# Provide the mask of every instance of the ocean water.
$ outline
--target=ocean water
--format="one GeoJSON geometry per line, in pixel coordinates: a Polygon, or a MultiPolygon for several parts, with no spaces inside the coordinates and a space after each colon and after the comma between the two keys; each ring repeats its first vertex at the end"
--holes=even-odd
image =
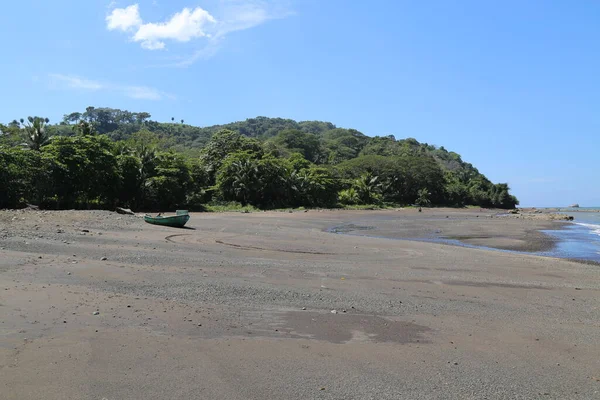
{"type": "Polygon", "coordinates": [[[561,208],[560,211],[574,217],[573,224],[567,225],[564,229],[558,230],[543,231],[547,234],[558,239],[556,247],[547,255],[565,258],[570,258],[595,261],[600,262],[600,208],[583,208],[575,209],[561,208]]]}

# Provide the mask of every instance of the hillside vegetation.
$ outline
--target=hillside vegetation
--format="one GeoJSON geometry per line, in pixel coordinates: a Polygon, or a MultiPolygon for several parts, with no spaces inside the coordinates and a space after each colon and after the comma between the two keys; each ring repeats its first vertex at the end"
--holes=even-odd
{"type": "Polygon", "coordinates": [[[505,183],[493,184],[472,165],[463,161],[459,154],[409,138],[369,137],[356,130],[339,128],[330,122],[312,121],[297,122],[289,119],[259,117],[229,124],[199,128],[174,118],[168,123],[152,121],[149,112],[136,113],[117,109],[88,107],[85,112],[66,114],[59,124],[50,124],[46,118],[32,117],[0,126],[0,207],[19,207],[29,203],[49,208],[73,208],[126,206],[135,209],[171,209],[179,207],[198,209],[207,203],[234,202],[266,209],[290,207],[329,207],[359,205],[437,205],[456,206],[475,205],[483,207],[514,208],[518,203],[505,183]]]}

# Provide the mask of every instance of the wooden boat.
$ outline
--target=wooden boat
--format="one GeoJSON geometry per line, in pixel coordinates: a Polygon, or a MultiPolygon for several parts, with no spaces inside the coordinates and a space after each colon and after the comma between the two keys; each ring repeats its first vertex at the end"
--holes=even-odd
{"type": "Polygon", "coordinates": [[[175,227],[183,227],[187,223],[190,218],[189,213],[185,210],[177,210],[176,215],[172,216],[163,216],[159,215],[154,217],[149,215],[144,216],[144,221],[150,224],[166,226],[175,227]]]}

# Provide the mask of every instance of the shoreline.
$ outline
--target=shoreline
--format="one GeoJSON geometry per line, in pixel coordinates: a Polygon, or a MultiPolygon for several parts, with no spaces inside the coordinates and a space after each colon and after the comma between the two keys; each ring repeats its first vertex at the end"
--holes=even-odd
{"type": "MultiPolygon", "coordinates": [[[[579,256],[574,256],[572,251],[567,248],[561,249],[561,245],[568,244],[570,239],[565,239],[561,234],[567,233],[569,228],[577,226],[577,222],[562,220],[555,220],[551,215],[550,218],[541,220],[537,218],[536,227],[531,229],[525,228],[515,234],[507,231],[493,232],[488,232],[484,234],[458,233],[442,234],[438,228],[435,234],[420,233],[414,236],[406,233],[398,235],[382,233],[375,227],[358,226],[353,223],[337,226],[331,226],[323,231],[343,235],[371,238],[441,244],[449,246],[500,252],[550,258],[570,261],[588,265],[600,265],[600,260],[594,255],[583,253],[579,256]]],[[[513,216],[503,216],[500,218],[510,218],[513,216]]]]}
{"type": "Polygon", "coordinates": [[[328,226],[325,231],[334,233],[370,237],[440,243],[449,245],[511,252],[544,256],[556,249],[561,240],[543,231],[562,231],[574,223],[552,213],[540,214],[495,214],[496,210],[468,210],[454,211],[450,209],[424,209],[422,213],[416,214],[409,211],[401,211],[396,224],[393,220],[397,217],[392,213],[387,214],[390,220],[368,226],[361,223],[361,217],[369,218],[363,214],[357,214],[358,219],[339,225],[328,226]]]}

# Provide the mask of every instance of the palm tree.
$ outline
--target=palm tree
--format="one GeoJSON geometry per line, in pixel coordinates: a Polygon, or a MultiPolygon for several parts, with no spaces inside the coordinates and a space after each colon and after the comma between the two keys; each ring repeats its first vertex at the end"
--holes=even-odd
{"type": "Polygon", "coordinates": [[[27,133],[27,137],[29,142],[28,145],[32,150],[38,150],[49,142],[50,138],[46,131],[46,125],[49,121],[49,118],[33,117],[29,116],[26,125],[24,120],[20,119],[21,124],[24,124],[24,127],[27,133]]]}
{"type": "Polygon", "coordinates": [[[378,182],[378,176],[374,176],[371,172],[367,172],[357,179],[355,181],[353,186],[357,193],[360,200],[364,204],[368,204],[377,203],[381,198],[380,194],[380,190],[381,186],[378,182]]]}
{"type": "Polygon", "coordinates": [[[184,124],[184,119],[181,119],[181,124],[184,124]]]}
{"type": "Polygon", "coordinates": [[[348,188],[350,189],[343,190],[339,192],[338,197],[340,203],[347,205],[352,205],[361,203],[358,194],[354,188],[348,188]]]}
{"type": "Polygon", "coordinates": [[[174,122],[175,118],[173,117],[172,116],[171,121],[174,122]]]}
{"type": "Polygon", "coordinates": [[[233,170],[231,188],[236,198],[241,200],[242,204],[246,205],[250,202],[252,195],[256,192],[255,188],[260,185],[260,179],[258,176],[258,167],[250,160],[241,160],[235,162],[232,164],[233,170]]]}
{"type": "Polygon", "coordinates": [[[431,193],[425,188],[421,188],[423,189],[418,190],[418,197],[415,203],[419,206],[427,207],[431,205],[431,202],[430,197],[431,193]]]}
{"type": "Polygon", "coordinates": [[[139,190],[140,190],[141,198],[140,200],[143,205],[146,198],[146,193],[149,179],[153,174],[155,169],[157,156],[155,148],[144,143],[142,143],[136,150],[135,152],[140,161],[140,167],[139,171],[140,181],[139,180],[140,185],[139,190]]]}
{"type": "Polygon", "coordinates": [[[74,126],[73,131],[82,136],[95,136],[97,132],[95,131],[94,126],[94,125],[84,120],[81,120],[78,124],[74,126]]]}

